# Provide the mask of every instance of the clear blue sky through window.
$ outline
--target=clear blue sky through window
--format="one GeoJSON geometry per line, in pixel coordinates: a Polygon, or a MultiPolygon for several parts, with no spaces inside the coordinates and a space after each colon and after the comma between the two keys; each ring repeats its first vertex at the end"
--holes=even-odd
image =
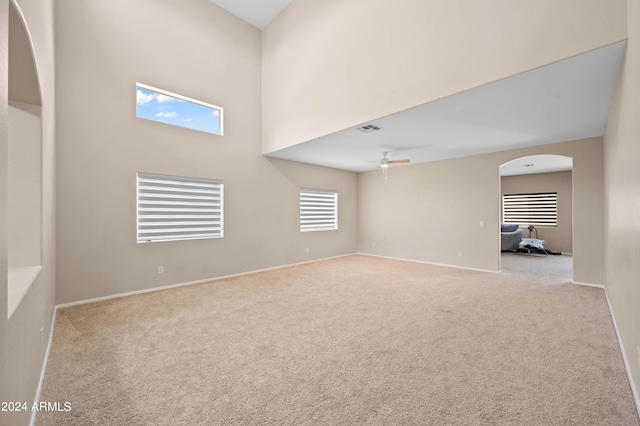
{"type": "Polygon", "coordinates": [[[222,120],[223,110],[219,107],[168,92],[138,83],[136,87],[136,113],[137,117],[173,125],[218,135],[222,135],[222,120]]]}

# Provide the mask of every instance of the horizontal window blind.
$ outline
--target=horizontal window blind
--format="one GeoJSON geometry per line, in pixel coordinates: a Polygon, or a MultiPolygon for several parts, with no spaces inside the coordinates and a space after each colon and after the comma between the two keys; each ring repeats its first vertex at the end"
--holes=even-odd
{"type": "Polygon", "coordinates": [[[321,190],[302,188],[300,191],[300,231],[304,232],[309,231],[330,230],[334,230],[338,229],[338,204],[337,191],[321,190]]]}
{"type": "Polygon", "coordinates": [[[148,242],[223,237],[223,181],[219,180],[162,175],[145,173],[137,173],[137,239],[139,243],[148,242]]]}
{"type": "Polygon", "coordinates": [[[557,192],[549,192],[549,193],[515,194],[503,195],[503,223],[514,224],[519,224],[523,226],[531,225],[538,226],[557,227],[557,192]]]}

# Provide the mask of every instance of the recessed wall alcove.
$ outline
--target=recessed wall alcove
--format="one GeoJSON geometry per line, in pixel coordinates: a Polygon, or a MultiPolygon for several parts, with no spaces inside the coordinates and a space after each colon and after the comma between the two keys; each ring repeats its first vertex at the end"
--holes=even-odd
{"type": "Polygon", "coordinates": [[[9,22],[8,123],[8,206],[7,213],[8,235],[8,318],[13,314],[42,269],[42,106],[39,81],[30,39],[22,17],[12,2],[9,13],[9,22]]]}

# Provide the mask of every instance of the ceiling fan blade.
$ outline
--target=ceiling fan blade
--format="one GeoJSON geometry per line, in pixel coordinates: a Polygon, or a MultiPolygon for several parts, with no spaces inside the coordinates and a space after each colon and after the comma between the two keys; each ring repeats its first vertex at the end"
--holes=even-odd
{"type": "Polygon", "coordinates": [[[410,160],[408,159],[405,159],[401,160],[390,160],[389,163],[392,164],[406,163],[410,163],[410,160]]]}

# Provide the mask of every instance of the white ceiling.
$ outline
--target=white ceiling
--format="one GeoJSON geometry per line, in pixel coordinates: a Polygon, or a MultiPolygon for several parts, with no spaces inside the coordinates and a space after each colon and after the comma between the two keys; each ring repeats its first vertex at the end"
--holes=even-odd
{"type": "Polygon", "coordinates": [[[283,9],[287,7],[292,0],[210,0],[210,1],[244,20],[254,26],[260,29],[264,29],[283,9]]]}
{"type": "MultiPolygon", "coordinates": [[[[410,159],[413,164],[600,136],[603,135],[625,48],[626,41],[615,44],[418,106],[389,116],[383,117],[269,154],[274,157],[357,172],[373,170],[382,157],[382,152],[389,151],[388,159],[410,159]],[[363,133],[354,129],[369,124],[374,124],[382,129],[371,133],[363,133]]],[[[261,29],[270,23],[292,0],[211,0],[212,2],[261,29]]],[[[538,156],[532,167],[514,163],[500,170],[503,175],[547,172],[571,169],[571,162],[566,159],[562,161],[555,156],[538,156]]]]}

